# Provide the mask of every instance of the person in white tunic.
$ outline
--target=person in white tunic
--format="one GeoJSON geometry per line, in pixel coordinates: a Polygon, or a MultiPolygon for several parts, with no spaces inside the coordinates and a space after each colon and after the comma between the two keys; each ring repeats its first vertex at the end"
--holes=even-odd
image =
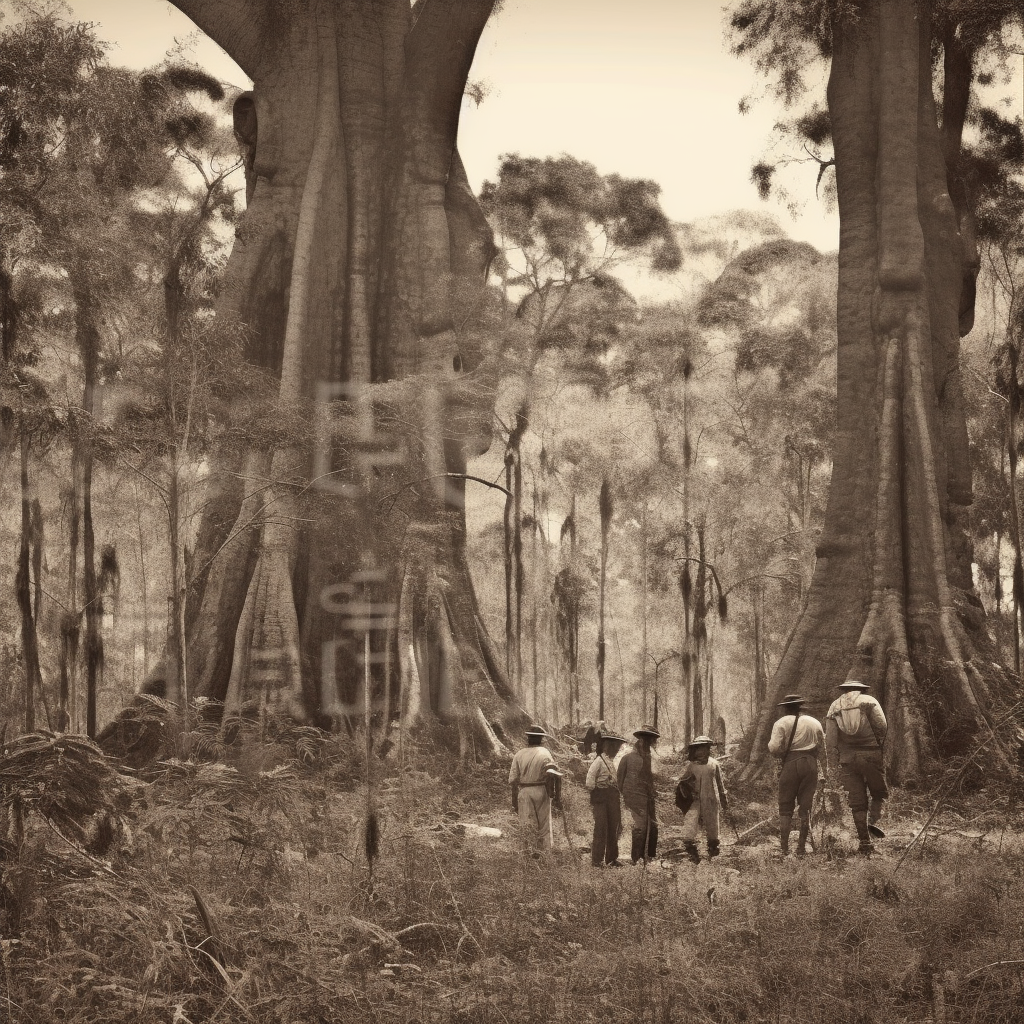
{"type": "Polygon", "coordinates": [[[526,732],[528,746],[519,750],[513,757],[508,780],[512,788],[512,809],[518,813],[523,834],[527,844],[541,850],[548,850],[552,847],[551,820],[551,802],[548,791],[549,775],[559,775],[557,766],[549,750],[542,744],[547,734],[538,726],[532,726],[526,732]]]}
{"type": "Polygon", "coordinates": [[[686,853],[692,862],[699,863],[700,857],[696,842],[699,830],[702,825],[706,833],[709,859],[718,856],[720,852],[719,835],[719,811],[728,807],[728,798],[718,760],[710,756],[713,740],[704,734],[695,738],[688,746],[688,760],[678,784],[686,790],[690,798],[690,804],[684,815],[682,836],[686,853]]]}

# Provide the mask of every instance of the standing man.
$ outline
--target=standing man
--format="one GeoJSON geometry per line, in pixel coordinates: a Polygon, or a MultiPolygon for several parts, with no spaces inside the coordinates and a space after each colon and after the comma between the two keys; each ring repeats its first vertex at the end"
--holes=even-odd
{"type": "Polygon", "coordinates": [[[709,860],[720,855],[719,832],[719,809],[728,809],[728,798],[718,761],[711,756],[712,738],[706,735],[701,735],[692,740],[688,746],[688,762],[679,781],[679,786],[686,787],[691,795],[692,802],[684,813],[682,838],[687,855],[693,863],[700,863],[700,857],[696,842],[699,830],[702,824],[706,832],[709,860]]]}
{"type": "Polygon", "coordinates": [[[798,806],[800,821],[796,853],[800,857],[806,855],[806,842],[810,825],[810,816],[819,773],[819,765],[824,771],[825,740],[824,729],[815,717],[801,714],[804,699],[798,694],[788,694],[778,705],[784,712],[774,725],[768,747],[770,754],[779,760],[778,801],[780,820],[780,839],[782,856],[787,856],[794,807],[798,806]]]}
{"type": "Polygon", "coordinates": [[[513,757],[508,780],[512,788],[512,808],[518,815],[527,844],[539,850],[549,850],[552,846],[551,823],[551,801],[548,790],[550,773],[555,776],[560,775],[551,753],[542,743],[547,734],[539,726],[531,726],[525,733],[528,745],[517,752],[513,757]]]}
{"type": "Polygon", "coordinates": [[[661,734],[656,729],[646,726],[632,733],[637,739],[633,750],[624,756],[619,763],[617,774],[618,787],[631,818],[632,833],[631,860],[634,865],[641,861],[645,863],[655,856],[658,836],[658,825],[656,811],[656,797],[651,760],[652,750],[661,734]]]}
{"type": "Polygon", "coordinates": [[[600,867],[604,864],[610,867],[622,866],[618,859],[618,837],[621,830],[621,805],[614,760],[626,739],[613,733],[606,733],[597,737],[597,753],[588,771],[586,782],[594,819],[594,829],[592,847],[592,866],[600,867]]]}
{"type": "Polygon", "coordinates": [[[868,857],[872,852],[871,830],[881,833],[874,824],[881,814],[883,800],[888,796],[883,760],[883,748],[887,727],[885,716],[877,700],[864,692],[869,686],[857,680],[848,680],[838,687],[844,692],[830,707],[826,717],[826,743],[828,764],[831,770],[838,759],[840,781],[846,790],[859,840],[859,853],[868,857]]]}

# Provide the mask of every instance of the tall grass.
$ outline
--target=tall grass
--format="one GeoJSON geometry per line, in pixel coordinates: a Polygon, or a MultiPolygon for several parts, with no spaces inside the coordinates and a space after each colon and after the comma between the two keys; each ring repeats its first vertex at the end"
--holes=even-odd
{"type": "MultiPolygon", "coordinates": [[[[380,852],[371,881],[363,853],[360,750],[341,747],[305,766],[291,747],[243,744],[212,764],[172,761],[140,788],[119,845],[104,871],[28,820],[21,847],[4,862],[4,909],[18,906],[17,936],[6,916],[0,1022],[274,1022],[399,1021],[423,1024],[670,1022],[856,1024],[941,1020],[997,1024],[1021,1021],[1024,889],[1018,822],[1000,847],[994,831],[981,843],[953,836],[932,843],[892,873],[896,858],[772,861],[763,849],[726,848],[720,862],[647,869],[596,870],[569,852],[560,821],[556,821],[556,852],[539,860],[524,855],[517,844],[502,765],[469,767],[424,749],[379,779],[380,852]],[[458,826],[465,821],[497,825],[507,834],[498,840],[472,837],[458,826]],[[210,930],[189,887],[199,892],[224,957],[211,956],[210,930]]],[[[571,788],[566,807],[577,856],[589,830],[587,801],[571,788]]]]}

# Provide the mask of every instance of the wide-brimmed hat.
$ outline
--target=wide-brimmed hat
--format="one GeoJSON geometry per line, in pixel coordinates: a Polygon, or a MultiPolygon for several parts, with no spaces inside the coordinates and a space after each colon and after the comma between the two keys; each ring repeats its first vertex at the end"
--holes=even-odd
{"type": "Polygon", "coordinates": [[[651,726],[643,726],[639,729],[634,731],[633,735],[638,738],[643,737],[660,738],[660,732],[655,728],[651,726]]]}
{"type": "Polygon", "coordinates": [[[805,699],[800,694],[786,694],[778,704],[779,707],[796,704],[801,704],[805,703],[805,699]]]}
{"type": "Polygon", "coordinates": [[[696,746],[708,745],[709,746],[714,745],[714,740],[709,736],[705,735],[701,735],[696,737],[688,743],[688,748],[692,748],[696,746]]]}
{"type": "Polygon", "coordinates": [[[626,738],[613,732],[605,732],[603,733],[599,733],[597,738],[599,742],[608,741],[623,743],[627,742],[626,738]]]}
{"type": "Polygon", "coordinates": [[[840,684],[838,688],[843,690],[850,689],[869,689],[871,685],[858,680],[851,679],[840,684]]]}
{"type": "Polygon", "coordinates": [[[548,736],[545,730],[539,726],[535,725],[531,725],[525,732],[525,736],[537,736],[544,737],[548,736]]]}

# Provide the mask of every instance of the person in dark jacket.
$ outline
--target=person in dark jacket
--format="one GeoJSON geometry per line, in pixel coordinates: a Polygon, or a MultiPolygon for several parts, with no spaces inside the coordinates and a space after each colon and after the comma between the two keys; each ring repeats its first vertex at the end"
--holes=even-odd
{"type": "Polygon", "coordinates": [[[597,740],[597,753],[589,768],[586,780],[586,786],[590,794],[590,801],[594,819],[594,828],[592,848],[592,863],[596,868],[605,865],[612,867],[622,866],[618,859],[618,837],[621,830],[621,805],[614,760],[626,738],[609,732],[599,736],[597,740]]]}
{"type": "Polygon", "coordinates": [[[631,846],[631,860],[634,865],[655,858],[658,836],[658,826],[656,808],[656,797],[651,760],[651,752],[660,735],[657,729],[646,726],[632,733],[636,738],[634,749],[622,758],[618,766],[617,780],[620,793],[631,818],[632,841],[631,846]]]}

